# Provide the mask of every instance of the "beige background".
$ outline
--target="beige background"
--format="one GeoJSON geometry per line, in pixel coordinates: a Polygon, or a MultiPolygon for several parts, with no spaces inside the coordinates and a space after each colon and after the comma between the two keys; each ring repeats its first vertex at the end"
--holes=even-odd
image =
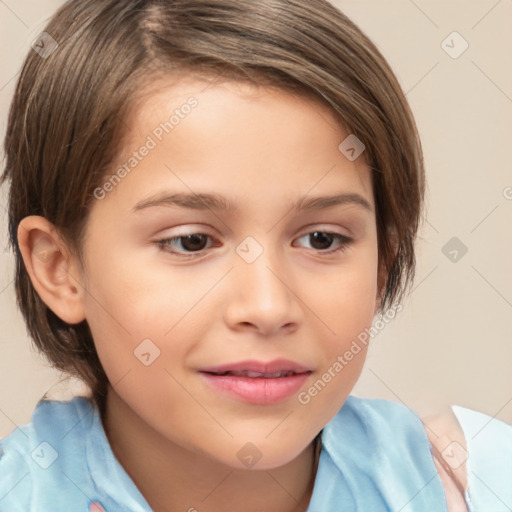
{"type": "MultiPolygon", "coordinates": [[[[428,215],[418,242],[418,271],[413,291],[394,320],[373,339],[364,371],[354,391],[359,396],[390,399],[403,402],[423,415],[433,413],[450,404],[462,405],[512,423],[512,171],[512,69],[510,58],[512,51],[512,0],[453,0],[339,1],[334,2],[365,31],[381,50],[397,74],[415,114],[424,146],[428,178],[428,215]],[[443,252],[443,247],[453,236],[468,248],[468,252],[453,263],[443,252]],[[456,59],[448,55],[441,45],[445,39],[452,53],[462,48],[463,40],[449,34],[456,30],[470,46],[456,59]]],[[[13,283],[13,258],[6,250],[5,189],[0,204],[1,225],[0,320],[1,324],[0,393],[0,438],[19,425],[28,422],[37,401],[51,388],[54,396],[68,396],[56,385],[61,375],[48,367],[32,348],[15,301],[13,283]]],[[[8,108],[21,63],[33,40],[43,29],[46,20],[62,2],[55,0],[2,0],[0,4],[0,137],[5,135],[8,108]]]]}

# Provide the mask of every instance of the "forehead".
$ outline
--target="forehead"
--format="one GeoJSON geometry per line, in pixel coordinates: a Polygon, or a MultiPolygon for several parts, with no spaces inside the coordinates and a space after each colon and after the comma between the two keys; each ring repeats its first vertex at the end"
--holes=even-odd
{"type": "Polygon", "coordinates": [[[162,80],[153,83],[141,94],[136,108],[125,124],[127,129],[123,147],[112,170],[134,161],[133,153],[151,142],[151,151],[144,150],[145,157],[136,162],[127,179],[114,191],[116,196],[122,188],[124,196],[128,195],[132,207],[145,195],[157,193],[164,186],[177,192],[218,193],[244,199],[258,194],[270,201],[287,195],[286,203],[295,204],[310,189],[324,196],[326,192],[362,192],[369,204],[373,204],[371,177],[363,156],[352,162],[341,153],[339,145],[349,134],[329,107],[312,96],[294,93],[279,88],[232,81],[219,82],[197,77],[183,77],[179,80],[162,80]]]}
{"type": "Polygon", "coordinates": [[[160,78],[146,85],[144,89],[138,93],[129,117],[123,121],[127,143],[133,142],[142,128],[148,134],[156,128],[155,122],[162,123],[171,120],[173,113],[179,115],[181,120],[189,114],[180,112],[190,99],[194,98],[199,105],[198,109],[194,108],[194,118],[201,112],[201,120],[203,124],[209,121],[228,126],[237,122],[254,121],[245,125],[245,130],[250,130],[253,126],[259,129],[263,126],[278,128],[286,127],[285,131],[293,135],[296,128],[304,132],[328,131],[339,136],[347,134],[338,114],[327,104],[311,91],[307,90],[298,91],[277,86],[273,84],[259,85],[245,81],[241,81],[192,75],[183,75],[179,77],[160,78]],[[220,111],[224,114],[219,118],[214,116],[220,111]],[[302,122],[298,125],[293,125],[291,121],[302,122]]]}

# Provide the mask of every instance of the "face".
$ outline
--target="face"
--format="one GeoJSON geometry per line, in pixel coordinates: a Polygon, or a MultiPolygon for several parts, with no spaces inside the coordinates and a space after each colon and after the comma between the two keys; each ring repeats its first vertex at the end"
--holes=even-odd
{"type": "Polygon", "coordinates": [[[367,347],[353,348],[357,335],[370,326],[376,309],[378,253],[372,179],[363,155],[351,162],[338,147],[348,135],[323,104],[285,92],[229,82],[214,84],[188,79],[150,94],[132,119],[125,146],[112,170],[113,177],[94,192],[97,197],[90,212],[83,251],[84,313],[92,332],[99,357],[115,393],[138,419],[165,442],[242,469],[244,452],[261,457],[257,469],[278,467],[298,456],[340,408],[360,375],[367,347]],[[223,376],[225,366],[241,363],[223,376]]]}

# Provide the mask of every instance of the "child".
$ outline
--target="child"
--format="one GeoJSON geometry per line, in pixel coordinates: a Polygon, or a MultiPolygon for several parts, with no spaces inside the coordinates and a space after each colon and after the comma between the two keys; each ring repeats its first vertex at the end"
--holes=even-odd
{"type": "Polygon", "coordinates": [[[424,185],[422,153],[412,115],[397,81],[381,54],[353,23],[325,0],[268,0],[249,2],[230,0],[84,0],[64,3],[35,43],[18,81],[7,128],[5,180],[10,180],[9,212],[10,238],[17,257],[16,286],[18,302],[36,346],[55,367],[83,380],[92,394],[67,401],[41,399],[30,422],[0,441],[0,512],[9,511],[200,511],[288,512],[303,511],[499,511],[512,508],[511,427],[482,414],[456,406],[448,419],[436,418],[425,424],[402,403],[349,396],[363,368],[367,347],[360,336],[378,314],[396,313],[414,275],[414,241],[421,215],[424,185]]]}

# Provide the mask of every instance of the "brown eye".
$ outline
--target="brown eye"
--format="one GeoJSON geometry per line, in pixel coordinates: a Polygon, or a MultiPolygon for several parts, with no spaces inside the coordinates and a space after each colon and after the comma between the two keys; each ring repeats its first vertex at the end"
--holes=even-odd
{"type": "Polygon", "coordinates": [[[199,234],[190,234],[192,235],[183,236],[178,238],[181,242],[183,248],[188,251],[196,251],[204,249],[208,238],[207,235],[199,234]]]}
{"type": "Polygon", "coordinates": [[[333,242],[334,238],[332,234],[325,233],[321,232],[316,232],[309,234],[310,240],[312,247],[316,249],[323,250],[329,249],[333,242]]]}
{"type": "Polygon", "coordinates": [[[345,250],[353,241],[353,239],[337,233],[331,233],[327,232],[315,231],[316,232],[309,233],[303,236],[298,239],[306,239],[310,245],[310,247],[318,252],[332,253],[345,250]],[[333,244],[339,245],[338,247],[332,248],[333,244]]]}
{"type": "Polygon", "coordinates": [[[208,241],[211,237],[208,235],[200,233],[192,233],[194,234],[183,235],[165,239],[156,242],[162,249],[172,253],[180,254],[184,254],[198,252],[204,250],[207,246],[208,241]]]}

